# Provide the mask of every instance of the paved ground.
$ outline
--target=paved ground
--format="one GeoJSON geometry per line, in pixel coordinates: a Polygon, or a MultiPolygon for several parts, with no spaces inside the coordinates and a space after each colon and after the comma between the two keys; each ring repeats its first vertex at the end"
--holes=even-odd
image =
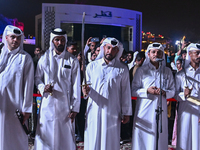
{"type": "MultiPolygon", "coordinates": [[[[131,150],[131,143],[127,143],[122,145],[121,146],[120,150],[131,150]]],[[[77,150],[84,150],[84,144],[85,143],[81,142],[77,144],[77,150]]],[[[172,146],[170,146],[169,145],[168,150],[174,150],[176,149],[172,146]]],[[[33,145],[31,144],[29,144],[29,150],[33,150],[33,145]]]]}

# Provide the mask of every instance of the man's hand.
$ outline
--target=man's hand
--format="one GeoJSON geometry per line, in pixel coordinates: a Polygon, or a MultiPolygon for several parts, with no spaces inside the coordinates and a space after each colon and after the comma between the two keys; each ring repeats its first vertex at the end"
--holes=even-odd
{"type": "Polygon", "coordinates": [[[185,87],[184,92],[184,96],[186,97],[190,96],[192,89],[193,88],[189,89],[188,87],[185,87]]]}
{"type": "MultiPolygon", "coordinates": [[[[155,95],[159,95],[160,93],[160,88],[154,87],[156,86],[152,86],[148,88],[147,91],[149,93],[155,95]]],[[[162,91],[162,95],[165,96],[166,96],[166,93],[163,89],[162,91]]]]}
{"type": "Polygon", "coordinates": [[[130,116],[123,116],[123,118],[121,122],[124,124],[128,123],[128,122],[130,118],[130,116]]]}
{"type": "Polygon", "coordinates": [[[29,118],[31,113],[28,113],[22,112],[23,116],[23,125],[28,118],[29,118]]]}
{"type": "Polygon", "coordinates": [[[73,112],[73,110],[68,116],[70,119],[71,117],[71,122],[72,124],[77,114],[77,112],[73,112]]]}
{"type": "Polygon", "coordinates": [[[92,37],[91,37],[87,40],[86,44],[89,46],[91,43],[91,41],[92,37]]]}
{"type": "Polygon", "coordinates": [[[181,53],[181,49],[179,49],[177,53],[177,55],[178,57],[181,53]]]}
{"type": "Polygon", "coordinates": [[[90,91],[90,87],[87,85],[88,86],[83,86],[82,91],[84,95],[84,97],[87,97],[90,91]]]}
{"type": "Polygon", "coordinates": [[[147,93],[154,94],[155,96],[155,90],[158,89],[154,86],[152,86],[147,89],[147,93]]]}
{"type": "Polygon", "coordinates": [[[103,38],[100,42],[101,45],[106,38],[103,38]]]}
{"type": "Polygon", "coordinates": [[[52,93],[53,91],[53,86],[49,85],[51,84],[46,84],[48,85],[45,85],[44,92],[47,92],[52,93]]]}
{"type": "MultiPolygon", "coordinates": [[[[160,88],[156,88],[155,90],[155,94],[158,95],[160,95],[160,88]]],[[[163,96],[166,96],[166,93],[163,89],[161,92],[163,96]]]]}

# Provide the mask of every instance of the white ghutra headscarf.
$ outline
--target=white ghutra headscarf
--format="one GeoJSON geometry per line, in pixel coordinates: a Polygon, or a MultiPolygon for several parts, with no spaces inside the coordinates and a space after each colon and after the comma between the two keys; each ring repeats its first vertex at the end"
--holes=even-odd
{"type": "Polygon", "coordinates": [[[2,72],[5,68],[8,58],[8,52],[9,54],[8,45],[6,40],[6,36],[12,34],[14,34],[16,36],[21,36],[21,42],[19,48],[18,46],[18,50],[23,50],[23,45],[24,37],[23,33],[20,28],[10,25],[7,25],[4,30],[2,38],[2,43],[4,43],[4,46],[1,51],[0,60],[0,72],[2,72]]]}
{"type": "Polygon", "coordinates": [[[195,50],[200,50],[200,44],[198,43],[193,43],[189,44],[187,48],[187,52],[185,62],[184,68],[185,66],[185,68],[188,67],[189,63],[190,63],[191,59],[189,55],[189,52],[195,50]]]}
{"type": "Polygon", "coordinates": [[[100,59],[104,57],[104,47],[106,44],[110,44],[113,46],[111,47],[116,47],[117,46],[119,50],[119,51],[116,56],[115,59],[119,61],[120,61],[120,58],[123,52],[123,46],[121,42],[120,42],[115,38],[111,37],[107,37],[103,42],[100,47],[100,50],[99,54],[95,60],[96,60],[100,59]]]}
{"type": "Polygon", "coordinates": [[[66,31],[63,31],[63,30],[59,28],[55,28],[54,31],[53,29],[50,35],[50,44],[49,42],[50,46],[49,48],[46,52],[46,69],[48,70],[46,70],[49,76],[49,84],[54,84],[55,82],[55,78],[57,74],[58,73],[54,70],[58,70],[56,68],[54,55],[53,56],[53,51],[55,47],[53,41],[53,39],[57,36],[64,36],[66,41],[64,48],[64,49],[63,53],[66,49],[67,37],[66,31]]]}
{"type": "Polygon", "coordinates": [[[164,59],[162,63],[162,66],[166,66],[165,58],[164,47],[162,44],[155,42],[151,44],[149,44],[148,48],[147,46],[147,51],[145,53],[146,58],[143,64],[144,65],[151,63],[150,62],[150,60],[148,54],[150,51],[150,50],[155,49],[161,50],[163,52],[163,56],[162,59],[164,59]]]}

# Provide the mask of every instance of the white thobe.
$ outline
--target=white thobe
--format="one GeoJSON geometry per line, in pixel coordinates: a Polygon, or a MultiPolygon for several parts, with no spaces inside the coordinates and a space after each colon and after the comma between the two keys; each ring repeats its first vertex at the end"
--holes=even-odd
{"type": "Polygon", "coordinates": [[[45,85],[49,84],[49,73],[45,71],[49,66],[45,65],[46,60],[44,60],[48,58],[48,50],[40,59],[36,71],[35,79],[35,83],[43,97],[42,98],[38,122],[36,131],[36,135],[34,148],[37,150],[75,150],[74,127],[75,126],[71,123],[71,119],[67,116],[72,112],[70,111],[79,112],[81,94],[80,81],[80,68],[78,60],[71,54],[65,51],[60,54],[62,55],[54,55],[55,62],[54,67],[55,65],[56,76],[54,80],[53,94],[51,97],[49,92],[44,92],[45,85]]]}
{"type": "Polygon", "coordinates": [[[200,85],[200,69],[199,67],[196,71],[193,67],[189,65],[186,69],[185,73],[184,71],[183,70],[177,73],[176,76],[176,98],[179,102],[178,112],[177,131],[177,150],[200,150],[200,143],[199,145],[200,139],[200,123],[198,123],[198,122],[200,118],[200,106],[198,106],[186,100],[184,96],[184,91],[186,84],[189,88],[193,88],[191,93],[190,95],[199,99],[200,99],[200,89],[199,91],[200,85]],[[185,78],[185,74],[190,77],[186,82],[185,78]]]}
{"type": "Polygon", "coordinates": [[[120,150],[120,132],[121,120],[123,115],[131,115],[132,113],[131,98],[129,76],[129,72],[127,66],[118,61],[114,59],[107,65],[103,58],[92,62],[88,65],[86,70],[87,82],[91,84],[88,102],[86,114],[85,139],[84,137],[84,150],[120,150]]]}
{"type": "Polygon", "coordinates": [[[33,91],[34,79],[34,67],[32,59],[30,55],[24,51],[18,48],[8,53],[8,57],[5,68],[0,73],[0,150],[28,150],[28,137],[22,127],[20,122],[16,116],[14,115],[17,108],[18,109],[23,112],[30,113],[32,112],[33,91]]]}
{"type": "MultiPolygon", "coordinates": [[[[156,148],[156,135],[157,131],[156,118],[156,114],[155,109],[156,111],[158,104],[159,106],[159,99],[160,95],[155,95],[147,93],[147,89],[152,86],[157,86],[155,87],[160,88],[160,76],[159,69],[157,69],[150,63],[149,63],[137,69],[137,70],[133,79],[132,84],[132,96],[133,96],[137,97],[137,101],[136,106],[134,119],[133,123],[132,144],[132,150],[155,150],[156,148]]],[[[175,92],[175,88],[173,76],[171,70],[168,68],[163,66],[163,70],[161,76],[162,80],[161,81],[161,85],[163,90],[166,91],[166,97],[162,96],[162,110],[163,108],[162,117],[162,133],[159,133],[158,149],[161,150],[167,150],[168,148],[168,131],[167,108],[167,100],[165,99],[171,98],[174,96],[175,92]]]]}

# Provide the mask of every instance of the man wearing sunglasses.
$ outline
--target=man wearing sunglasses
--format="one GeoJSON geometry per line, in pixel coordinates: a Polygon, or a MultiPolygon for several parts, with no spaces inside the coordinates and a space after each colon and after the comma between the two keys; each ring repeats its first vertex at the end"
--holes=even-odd
{"type": "Polygon", "coordinates": [[[200,150],[200,143],[199,145],[200,137],[200,128],[199,130],[200,122],[199,123],[200,116],[200,106],[191,102],[187,100],[192,97],[194,99],[200,100],[200,89],[199,91],[200,85],[200,70],[199,66],[200,62],[200,44],[192,43],[187,47],[187,53],[185,62],[182,70],[176,74],[176,98],[179,102],[177,128],[178,129],[177,134],[177,150],[200,150]]]}
{"type": "Polygon", "coordinates": [[[132,114],[131,99],[129,75],[128,67],[120,61],[120,57],[123,51],[123,47],[121,43],[117,39],[113,38],[106,38],[100,47],[100,52],[95,61],[91,62],[87,67],[86,71],[86,75],[87,83],[91,83],[91,86],[86,86],[82,89],[85,96],[89,97],[88,102],[86,114],[85,138],[84,145],[84,149],[89,150],[120,150],[120,128],[121,122],[125,124],[129,121],[129,116],[132,114]]]}
{"type": "Polygon", "coordinates": [[[133,124],[132,143],[132,150],[140,149],[141,150],[156,150],[157,138],[156,111],[154,111],[158,108],[160,100],[160,93],[161,91],[162,105],[162,133],[159,132],[158,145],[158,150],[168,150],[168,129],[167,106],[167,99],[173,97],[175,92],[175,87],[172,73],[170,68],[166,67],[164,52],[164,47],[159,43],[153,43],[148,46],[146,53],[146,57],[145,61],[142,66],[138,68],[134,76],[132,83],[132,96],[137,97],[137,100],[133,124]],[[159,65],[159,61],[162,61],[162,66],[159,65]],[[161,88],[160,85],[160,74],[161,76],[161,88]],[[161,74],[159,73],[161,68],[161,74]]]}

